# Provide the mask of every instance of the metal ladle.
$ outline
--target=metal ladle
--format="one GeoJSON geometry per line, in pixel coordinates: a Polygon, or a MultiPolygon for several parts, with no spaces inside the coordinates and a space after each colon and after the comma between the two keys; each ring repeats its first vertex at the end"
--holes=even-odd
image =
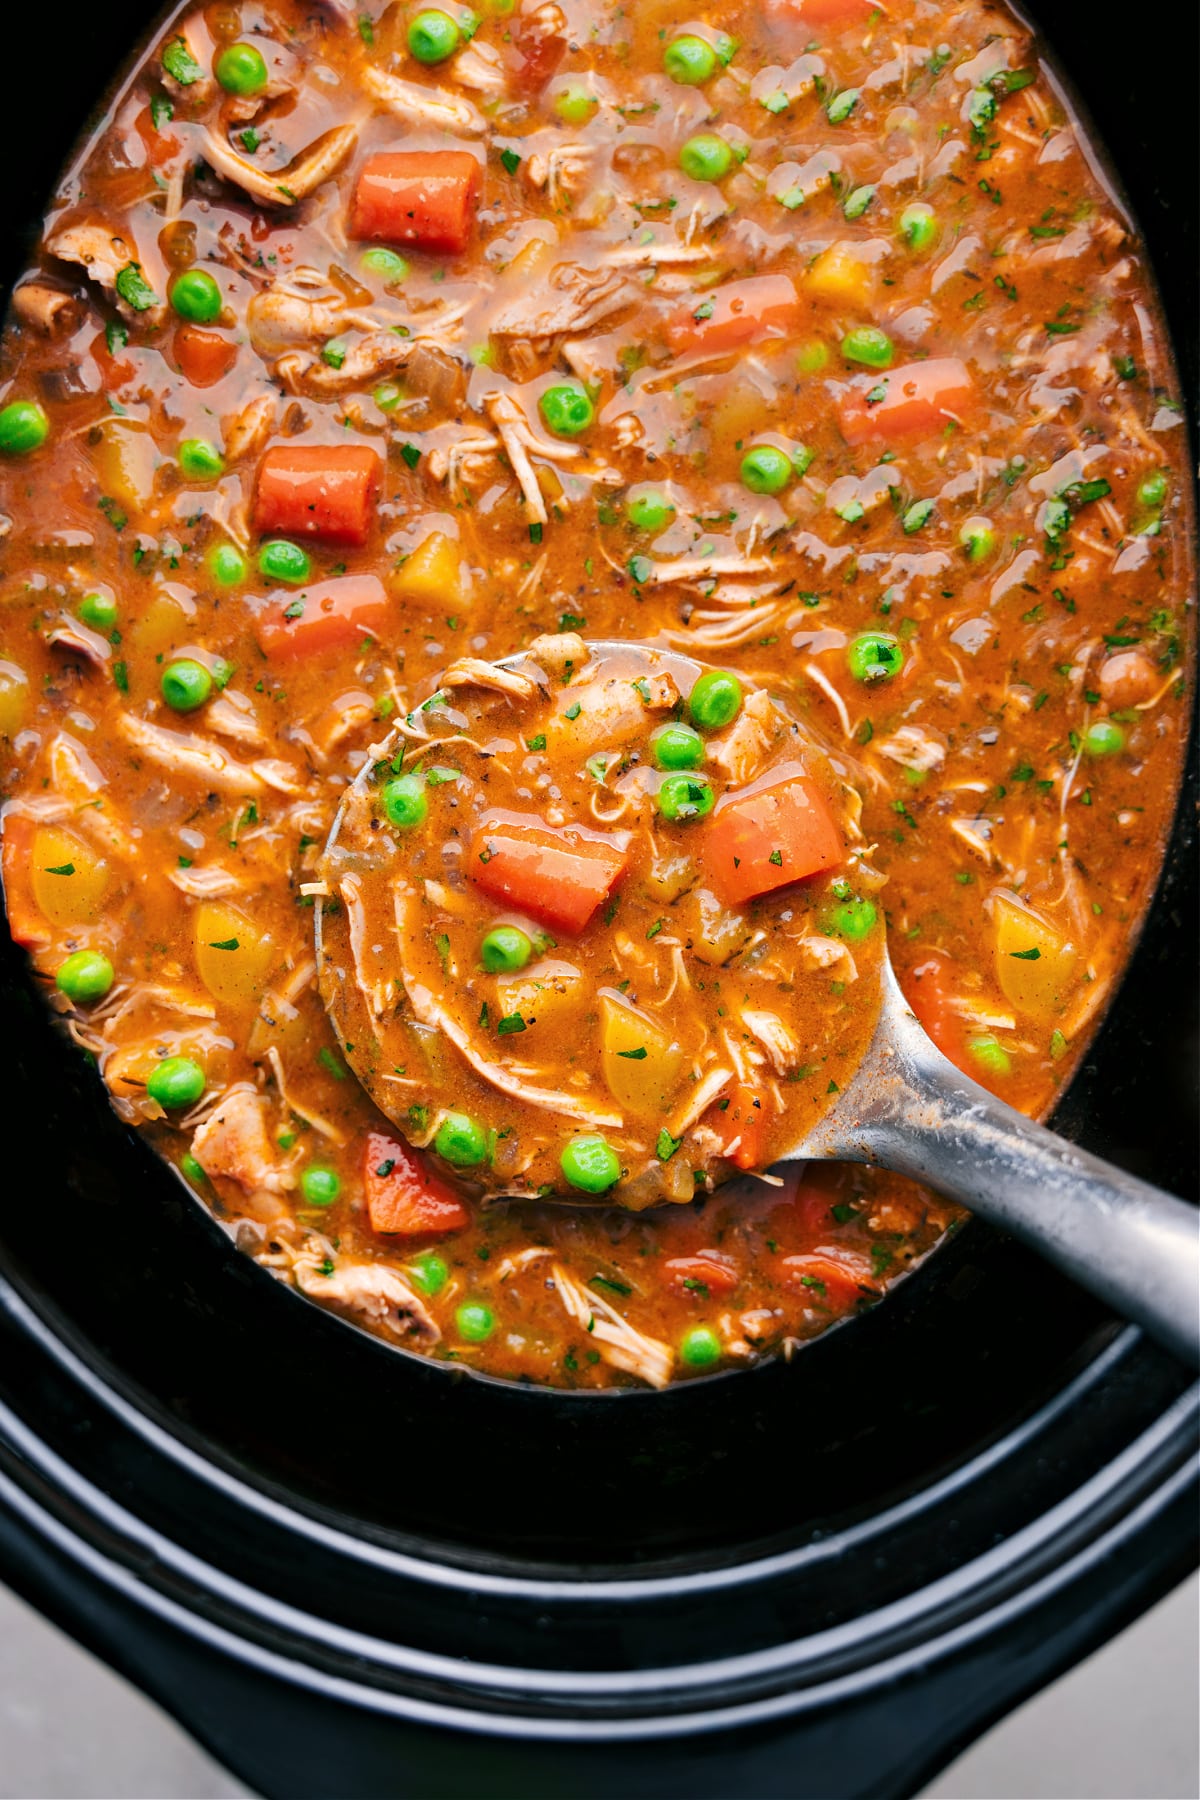
{"type": "MultiPolygon", "coordinates": [[[[1003,1102],[961,1072],[926,1036],[903,996],[885,951],[880,964],[881,1007],[873,1035],[858,1070],[820,1119],[781,1161],[828,1160],[876,1164],[925,1183],[1023,1241],[1193,1367],[1200,1366],[1200,1210],[1070,1144],[1003,1102]]],[[[593,655],[626,651],[630,646],[593,640],[586,647],[593,655]]],[[[517,669],[528,664],[527,654],[497,660],[498,668],[517,669]]],[[[696,666],[693,660],[654,650],[664,664],[696,666]]],[[[321,907],[315,921],[318,964],[323,958],[321,907]]],[[[329,1012],[344,1046],[342,1022],[335,1006],[329,1012]]],[[[544,1196],[579,1205],[581,1196],[544,1196]]],[[[336,821],[329,844],[339,836],[336,821]]]]}
{"type": "Polygon", "coordinates": [[[914,1017],[885,954],[881,967],[882,1005],[873,1038],[853,1080],[784,1160],[831,1160],[877,1164],[924,1183],[1020,1239],[1190,1365],[1200,1367],[1200,1213],[1197,1208],[1082,1150],[993,1096],[961,1071],[936,1048],[914,1017]]]}

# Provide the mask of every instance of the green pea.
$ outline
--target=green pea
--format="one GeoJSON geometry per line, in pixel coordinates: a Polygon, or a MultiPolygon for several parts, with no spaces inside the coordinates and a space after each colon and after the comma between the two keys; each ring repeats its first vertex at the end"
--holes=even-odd
{"type": "Polygon", "coordinates": [[[854,220],[860,217],[868,210],[876,194],[876,186],[868,184],[857,187],[848,195],[843,205],[843,212],[846,220],[854,220]]]}
{"type": "Polygon", "coordinates": [[[959,542],[966,551],[970,561],[975,562],[981,561],[991,554],[995,547],[995,534],[989,523],[982,519],[970,519],[964,523],[959,532],[959,542]]]}
{"type": "Polygon", "coordinates": [[[183,473],[191,479],[207,480],[216,478],[225,473],[225,461],[221,454],[209,440],[201,438],[193,438],[182,441],[179,447],[179,464],[183,473]]]}
{"type": "Polygon", "coordinates": [[[576,126],[584,124],[590,119],[598,104],[596,97],[580,84],[571,84],[554,99],[553,111],[564,123],[576,126]]]}
{"type": "Polygon", "coordinates": [[[79,618],[82,622],[96,630],[107,633],[115,627],[118,616],[118,608],[115,600],[112,596],[100,593],[93,593],[84,596],[77,609],[79,618]]]}
{"type": "Polygon", "coordinates": [[[391,778],[382,789],[382,803],[389,822],[398,829],[410,830],[424,824],[428,813],[428,802],[425,783],[421,775],[407,774],[391,778]]]}
{"type": "Polygon", "coordinates": [[[449,1111],[444,1117],[434,1139],[434,1150],[446,1161],[457,1167],[476,1167],[488,1158],[488,1138],[480,1124],[468,1115],[449,1111]]]}
{"type": "Polygon", "coordinates": [[[102,999],[111,989],[114,979],[114,969],[110,960],[101,953],[85,950],[80,950],[68,956],[56,971],[56,986],[67,998],[76,1003],[87,1003],[102,999]]]}
{"type": "Polygon", "coordinates": [[[498,926],[490,930],[483,939],[480,950],[480,959],[486,971],[494,973],[508,973],[518,971],[528,963],[532,954],[533,946],[528,936],[518,928],[510,926],[498,926]]]}
{"type": "Polygon", "coordinates": [[[815,452],[806,445],[801,444],[795,446],[792,452],[791,459],[793,471],[797,478],[802,478],[811,465],[815,457],[815,452]]]}
{"type": "Polygon", "coordinates": [[[802,374],[815,374],[828,365],[829,358],[829,349],[821,340],[812,340],[801,347],[796,358],[797,371],[802,374]]]}
{"type": "Polygon", "coordinates": [[[202,269],[190,268],[176,277],[169,290],[170,304],[179,316],[192,323],[210,323],[219,318],[224,304],[221,291],[214,277],[202,269]]]}
{"type": "Polygon", "coordinates": [[[931,500],[918,500],[906,510],[903,516],[902,525],[905,534],[912,535],[919,531],[927,524],[935,509],[935,503],[931,500]]]}
{"type": "Polygon", "coordinates": [[[629,523],[639,530],[653,532],[661,531],[675,515],[675,509],[662,493],[652,490],[629,496],[625,502],[625,512],[629,523]]]}
{"type": "Polygon", "coordinates": [[[736,676],[729,672],[710,670],[699,677],[692,689],[688,703],[691,719],[700,730],[718,730],[731,723],[740,712],[743,696],[741,684],[736,676]]]}
{"type": "Polygon", "coordinates": [[[938,236],[938,226],[936,216],[932,207],[922,202],[913,202],[901,212],[898,222],[899,234],[908,248],[919,255],[932,247],[938,236]]]}
{"type": "Polygon", "coordinates": [[[1006,1077],[1012,1073],[1012,1063],[1008,1054],[994,1036],[982,1035],[969,1039],[967,1047],[973,1058],[986,1073],[994,1077],[1006,1077]]]}
{"type": "Polygon", "coordinates": [[[656,766],[665,770],[692,770],[703,761],[705,753],[703,740],[695,730],[683,723],[670,723],[659,728],[653,733],[650,742],[656,766]]]}
{"type": "Polygon", "coordinates": [[[149,1097],[167,1111],[179,1111],[194,1105],[201,1097],[205,1089],[206,1079],[204,1071],[200,1064],[188,1057],[174,1056],[163,1060],[148,1078],[146,1086],[149,1097]]]}
{"type": "Polygon", "coordinates": [[[180,1160],[179,1167],[185,1178],[193,1187],[204,1188],[208,1182],[208,1178],[202,1166],[191,1152],[185,1152],[180,1160]]]}
{"type": "Polygon", "coordinates": [[[213,690],[213,679],[208,669],[194,659],[182,658],[171,663],[163,671],[160,682],[163,698],[174,711],[186,713],[194,711],[207,702],[213,690]]]}
{"type": "Polygon", "coordinates": [[[689,820],[706,816],[713,808],[715,797],[706,776],[686,773],[674,773],[666,776],[660,785],[657,795],[658,808],[664,819],[672,822],[689,820]]]}
{"type": "Polygon", "coordinates": [[[904,663],[904,653],[898,641],[887,633],[867,632],[853,639],[847,650],[847,662],[851,675],[859,681],[870,683],[891,679],[900,672],[904,663]]]}
{"type": "Polygon", "coordinates": [[[1168,490],[1168,482],[1166,474],[1161,471],[1156,471],[1143,479],[1137,490],[1137,500],[1144,507],[1156,509],[1162,506],[1166,498],[1168,490]]]}
{"type": "Polygon", "coordinates": [[[311,558],[305,550],[287,540],[272,540],[261,547],[258,556],[258,568],[262,574],[272,580],[289,585],[302,585],[310,579],[312,568],[311,558]]]}
{"type": "Polygon", "coordinates": [[[710,79],[716,68],[718,59],[713,47],[702,38],[688,34],[674,39],[665,49],[663,61],[665,71],[672,80],[682,85],[699,85],[710,79]]]}
{"type": "Polygon", "coordinates": [[[337,1173],[326,1165],[312,1164],[303,1170],[300,1180],[301,1191],[305,1203],[310,1206],[323,1207],[331,1206],[338,1199],[341,1189],[341,1182],[337,1173]]]}
{"type": "Polygon", "coordinates": [[[1123,750],[1126,742],[1125,733],[1121,726],[1104,717],[1090,724],[1083,735],[1082,746],[1085,754],[1093,757],[1114,755],[1123,750]]]}
{"type": "Polygon", "coordinates": [[[7,456],[23,456],[36,450],[44,444],[49,433],[49,421],[42,407],[33,401],[12,401],[0,411],[0,454],[7,456]]]}
{"type": "Polygon", "coordinates": [[[754,446],[743,458],[740,467],[740,480],[752,493],[774,495],[779,493],[788,485],[794,474],[791,458],[772,444],[754,446]]]}
{"type": "Polygon", "coordinates": [[[243,41],[228,46],[219,53],[214,64],[214,73],[219,84],[228,93],[239,96],[251,96],[261,92],[268,85],[268,71],[264,57],[256,47],[243,41]]]}
{"type": "Polygon", "coordinates": [[[364,270],[382,277],[388,283],[398,283],[406,279],[409,273],[409,265],[403,257],[393,250],[383,247],[375,247],[366,251],[361,258],[361,265],[364,270]]]}
{"type": "Polygon", "coordinates": [[[539,401],[539,409],[546,426],[557,435],[569,437],[579,435],[592,424],[594,417],[593,403],[581,383],[557,384],[543,391],[539,401]]]}
{"type": "Polygon", "coordinates": [[[223,543],[212,547],[207,554],[206,563],[212,575],[219,585],[227,587],[238,585],[247,579],[248,571],[246,560],[233,544],[223,543]]]}
{"type": "Polygon", "coordinates": [[[572,1138],[563,1149],[560,1160],[562,1172],[569,1185],[580,1191],[591,1193],[604,1193],[618,1181],[621,1171],[620,1161],[616,1153],[601,1135],[583,1134],[572,1138]]]}
{"type": "Polygon", "coordinates": [[[689,1366],[699,1368],[712,1366],[722,1359],[723,1351],[720,1339],[711,1327],[699,1325],[687,1330],[680,1341],[679,1352],[681,1360],[689,1366]]]}
{"type": "Polygon", "coordinates": [[[495,1319],[491,1308],[481,1302],[468,1301],[461,1304],[457,1309],[455,1315],[456,1328],[461,1338],[472,1343],[482,1342],[490,1336],[495,1328],[495,1319]]]}
{"type": "Polygon", "coordinates": [[[830,919],[830,930],[847,939],[857,941],[865,938],[875,926],[877,919],[877,909],[871,900],[853,898],[842,902],[833,912],[830,919]]]}
{"type": "Polygon", "coordinates": [[[405,1272],[413,1287],[425,1297],[433,1297],[444,1288],[449,1279],[450,1271],[444,1259],[435,1252],[427,1252],[405,1267],[405,1272]]]}
{"type": "Polygon", "coordinates": [[[890,365],[893,355],[893,346],[886,333],[876,326],[855,328],[842,339],[841,352],[845,360],[875,368],[885,368],[890,365]]]}
{"type": "Polygon", "coordinates": [[[680,150],[679,157],[680,165],[686,175],[697,181],[716,182],[726,175],[733,163],[734,153],[727,141],[715,133],[701,133],[687,140],[680,150]]]}
{"type": "Polygon", "coordinates": [[[416,60],[426,65],[434,65],[444,61],[459,49],[461,41],[461,34],[458,26],[452,18],[440,10],[428,10],[417,14],[409,24],[407,38],[409,50],[416,60]]]}

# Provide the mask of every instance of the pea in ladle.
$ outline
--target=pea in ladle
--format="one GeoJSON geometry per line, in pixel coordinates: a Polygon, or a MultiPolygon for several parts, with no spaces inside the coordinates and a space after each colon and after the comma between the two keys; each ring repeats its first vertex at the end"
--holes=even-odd
{"type": "MultiPolygon", "coordinates": [[[[779,1162],[823,1160],[876,1164],[924,1183],[1020,1239],[1193,1367],[1200,1366],[1200,1211],[1081,1149],[1001,1101],[960,1071],[926,1036],[903,996],[884,948],[880,963],[880,1008],[872,1037],[858,1069],[830,1107],[779,1162]]],[[[619,643],[592,640],[586,649],[601,656],[626,649],[619,643]]],[[[530,659],[517,654],[492,665],[516,671],[530,659]]],[[[315,922],[318,963],[323,953],[320,907],[315,922]]],[[[550,1195],[544,1198],[578,1205],[581,1198],[550,1195]]]]}

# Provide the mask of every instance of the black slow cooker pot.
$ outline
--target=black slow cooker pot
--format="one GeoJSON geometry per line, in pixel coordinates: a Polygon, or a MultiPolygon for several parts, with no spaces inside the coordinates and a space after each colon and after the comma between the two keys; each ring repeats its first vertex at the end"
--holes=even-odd
{"type": "MultiPolygon", "coordinates": [[[[1136,1615],[1185,1573],[1195,1553],[1197,1390],[1169,1358],[1012,1242],[973,1222],[874,1312],[782,1363],[655,1393],[568,1396],[475,1379],[393,1352],[276,1286],[244,1258],[109,1111],[97,1082],[48,1021],[11,944],[0,959],[7,1051],[0,1097],[7,1168],[0,1219],[0,1577],[155,1697],[241,1778],[268,1795],[898,1795],[911,1792],[992,1720],[1136,1615]]],[[[1193,768],[1154,910],[1115,1007],[1056,1119],[1067,1134],[1179,1193],[1196,1193],[1196,887],[1193,768]]],[[[1113,47],[1086,0],[1052,0],[1046,21],[1116,159],[1152,247],[1192,397],[1196,208],[1186,108],[1166,105],[1157,58],[1113,47]]],[[[20,81],[9,79],[10,209],[2,275],[11,280],[75,130],[152,13],[142,0],[61,0],[51,13],[11,7],[5,20],[9,75],[34,70],[19,131],[20,81]]]]}

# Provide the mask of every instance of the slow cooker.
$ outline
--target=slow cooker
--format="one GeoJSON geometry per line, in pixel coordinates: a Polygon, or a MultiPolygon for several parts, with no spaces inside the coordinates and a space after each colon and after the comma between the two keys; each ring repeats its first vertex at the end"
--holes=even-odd
{"type": "MultiPolygon", "coordinates": [[[[654,1393],[572,1395],[504,1385],[395,1353],[271,1283],[118,1122],[84,1061],[51,1025],[18,953],[6,942],[0,960],[7,1050],[0,1102],[7,1159],[0,1227],[0,1577],[156,1699],[244,1781],[265,1794],[311,1795],[899,1795],[910,1793],[994,1719],[1126,1623],[1184,1575],[1195,1555],[1198,1387],[1165,1354],[1011,1241],[972,1221],[876,1310],[782,1362],[654,1393]]],[[[1195,755],[1155,904],[1117,1000],[1054,1121],[1069,1136],[1182,1195],[1197,1192],[1195,755]]],[[[1193,292],[1197,234],[1186,108],[1164,106],[1156,58],[1127,55],[1119,70],[1085,0],[1048,0],[1044,23],[1120,170],[1155,261],[1190,403],[1196,398],[1193,292]]],[[[5,285],[17,272],[58,168],[116,66],[153,17],[143,0],[64,1],[54,14],[53,78],[8,103],[24,110],[3,244],[5,285]]],[[[46,67],[47,21],[20,7],[5,19],[10,71],[46,67]]]]}

